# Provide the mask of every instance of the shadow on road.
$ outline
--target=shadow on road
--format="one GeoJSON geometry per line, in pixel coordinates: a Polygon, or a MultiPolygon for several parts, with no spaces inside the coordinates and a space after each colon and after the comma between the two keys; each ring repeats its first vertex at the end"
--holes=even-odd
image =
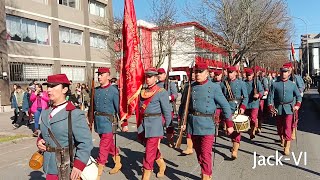
{"type": "Polygon", "coordinates": [[[32,171],[29,175],[30,179],[28,180],[45,180],[44,176],[43,178],[44,173],[40,171],[32,171]]]}

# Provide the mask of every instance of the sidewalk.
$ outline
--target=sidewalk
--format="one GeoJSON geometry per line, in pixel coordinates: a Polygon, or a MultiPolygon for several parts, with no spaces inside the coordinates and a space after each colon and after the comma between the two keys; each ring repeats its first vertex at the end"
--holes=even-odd
{"type": "Polygon", "coordinates": [[[13,112],[2,112],[4,113],[0,113],[0,136],[26,136],[31,138],[32,136],[33,130],[32,132],[33,124],[33,122],[30,127],[23,125],[19,128],[14,130],[12,126],[12,122],[11,117],[13,116],[13,112]]]}

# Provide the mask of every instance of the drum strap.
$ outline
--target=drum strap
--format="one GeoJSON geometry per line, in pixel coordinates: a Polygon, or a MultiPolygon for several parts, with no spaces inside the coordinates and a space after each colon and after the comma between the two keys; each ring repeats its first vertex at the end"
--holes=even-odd
{"type": "Polygon", "coordinates": [[[228,92],[229,98],[230,99],[235,99],[230,85],[228,81],[226,80],[225,79],[225,84],[228,92]]]}

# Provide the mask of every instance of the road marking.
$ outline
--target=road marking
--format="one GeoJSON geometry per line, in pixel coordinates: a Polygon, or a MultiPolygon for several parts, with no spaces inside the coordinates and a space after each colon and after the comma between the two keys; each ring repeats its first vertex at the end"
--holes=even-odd
{"type": "Polygon", "coordinates": [[[0,166],[0,169],[7,168],[10,166],[24,162],[26,162],[30,159],[28,158],[26,159],[25,159],[13,162],[14,163],[3,165],[5,166],[0,166]]]}
{"type": "Polygon", "coordinates": [[[26,147],[23,148],[20,148],[16,150],[11,151],[0,154],[0,156],[11,153],[16,152],[27,149],[34,147],[34,145],[26,147]]]}

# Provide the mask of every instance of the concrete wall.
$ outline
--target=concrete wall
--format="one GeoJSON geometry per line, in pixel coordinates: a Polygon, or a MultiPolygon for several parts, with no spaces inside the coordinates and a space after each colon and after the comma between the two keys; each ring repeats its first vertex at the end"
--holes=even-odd
{"type": "Polygon", "coordinates": [[[9,80],[5,78],[2,77],[3,72],[5,72],[9,75],[7,51],[6,34],[6,30],[5,11],[5,3],[4,1],[0,1],[0,96],[1,94],[0,100],[1,104],[0,105],[8,105],[9,103],[10,92],[9,91],[9,80]]]}

